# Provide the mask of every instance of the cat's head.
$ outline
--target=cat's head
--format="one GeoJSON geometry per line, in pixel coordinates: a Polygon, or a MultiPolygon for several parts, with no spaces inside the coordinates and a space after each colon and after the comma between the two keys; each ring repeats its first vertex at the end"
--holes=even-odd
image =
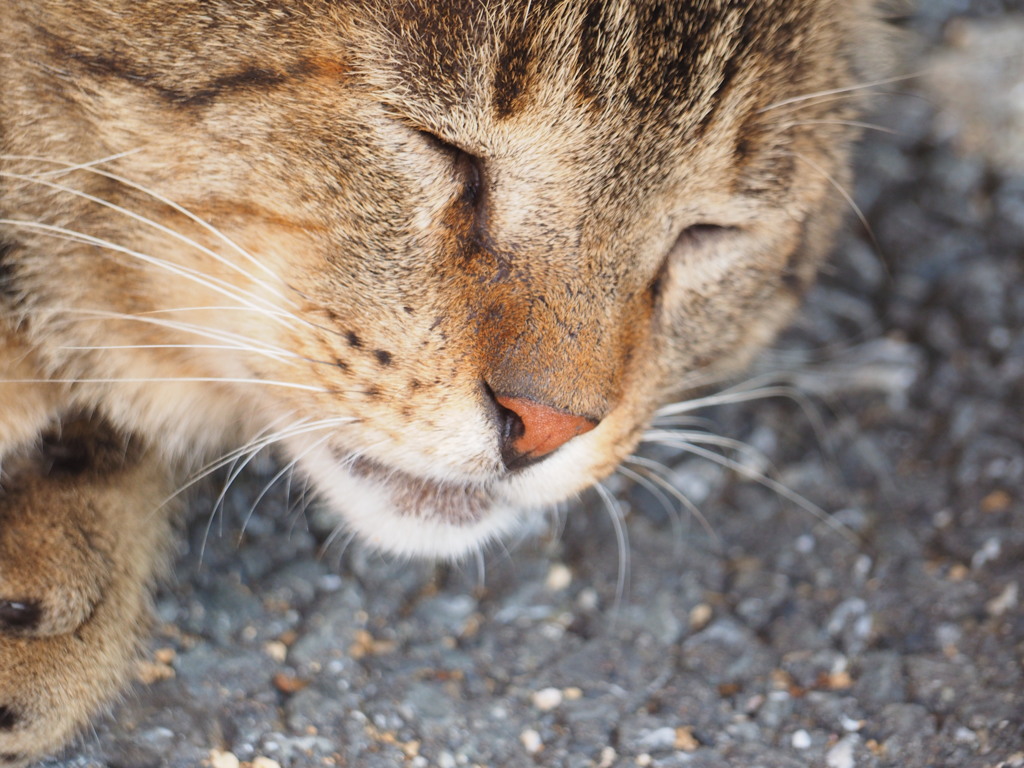
{"type": "Polygon", "coordinates": [[[0,14],[20,54],[2,65],[9,88],[3,121],[4,216],[32,223],[4,226],[27,323],[55,369],[75,377],[140,380],[78,389],[124,426],[172,445],[231,431],[276,442],[362,537],[393,553],[457,554],[512,526],[521,510],[561,501],[607,475],[635,446],[655,407],[674,394],[739,367],[778,330],[810,282],[843,207],[848,158],[872,19],[869,3],[834,0],[622,0],[261,2],[16,1],[0,14]]]}

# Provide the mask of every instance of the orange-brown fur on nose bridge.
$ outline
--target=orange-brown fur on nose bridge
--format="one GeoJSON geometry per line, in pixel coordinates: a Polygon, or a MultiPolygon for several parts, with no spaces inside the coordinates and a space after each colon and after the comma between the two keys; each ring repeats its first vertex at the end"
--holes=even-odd
{"type": "Polygon", "coordinates": [[[515,440],[512,446],[519,455],[531,458],[540,458],[552,452],[573,438],[591,431],[598,425],[597,421],[581,416],[557,410],[524,398],[501,396],[495,398],[500,405],[516,414],[524,424],[522,434],[515,440]]]}

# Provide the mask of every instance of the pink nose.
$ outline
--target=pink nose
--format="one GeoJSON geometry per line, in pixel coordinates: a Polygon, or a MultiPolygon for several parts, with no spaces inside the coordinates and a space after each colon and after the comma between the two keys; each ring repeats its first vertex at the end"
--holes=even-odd
{"type": "Polygon", "coordinates": [[[531,463],[551,453],[573,438],[594,429],[598,422],[589,418],[560,411],[524,398],[496,396],[496,401],[518,418],[522,427],[510,429],[505,438],[502,453],[509,468],[531,463]]]}

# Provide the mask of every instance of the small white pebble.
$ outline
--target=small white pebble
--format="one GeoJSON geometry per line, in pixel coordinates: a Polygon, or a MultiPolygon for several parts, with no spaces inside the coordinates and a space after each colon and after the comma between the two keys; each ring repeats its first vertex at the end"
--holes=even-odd
{"type": "Polygon", "coordinates": [[[598,768],[612,768],[612,767],[617,756],[616,750],[610,746],[605,746],[601,752],[601,760],[597,767],[598,768]]]}
{"type": "Polygon", "coordinates": [[[841,717],[841,725],[844,730],[851,733],[859,731],[864,725],[863,721],[857,720],[844,715],[841,717]]]}
{"type": "Polygon", "coordinates": [[[855,764],[853,752],[855,741],[855,737],[844,737],[830,749],[826,755],[826,765],[830,768],[855,768],[855,764]]]}
{"type": "Polygon", "coordinates": [[[340,589],[344,583],[342,578],[336,574],[326,574],[320,577],[318,584],[321,589],[327,592],[334,592],[340,589]]]}
{"type": "Polygon", "coordinates": [[[959,743],[972,744],[976,743],[978,740],[977,734],[972,730],[962,726],[959,726],[954,733],[954,740],[959,743]]]}
{"type": "Polygon", "coordinates": [[[635,764],[641,768],[645,768],[651,765],[653,761],[652,756],[646,753],[642,753],[635,758],[635,764]]]}
{"type": "Polygon", "coordinates": [[[810,748],[812,742],[810,734],[805,730],[801,729],[793,733],[791,739],[792,746],[796,749],[803,750],[810,748]]]}
{"type": "Polygon", "coordinates": [[[449,751],[442,751],[437,758],[438,768],[456,768],[457,763],[455,758],[449,751]]]}
{"type": "Polygon", "coordinates": [[[694,631],[698,631],[704,628],[710,621],[713,615],[713,610],[711,606],[705,603],[700,603],[692,608],[689,613],[689,621],[690,629],[694,631]]]}
{"type": "Polygon", "coordinates": [[[599,596],[595,589],[589,587],[580,591],[577,597],[577,604],[581,610],[588,612],[596,610],[599,604],[599,596]]]}
{"type": "Polygon", "coordinates": [[[533,729],[526,729],[520,735],[520,740],[527,752],[531,754],[538,754],[543,748],[543,743],[539,733],[533,729]]]}
{"type": "Polygon", "coordinates": [[[273,660],[279,663],[286,661],[288,649],[283,642],[277,641],[270,641],[264,647],[264,652],[273,660]]]}
{"type": "Polygon", "coordinates": [[[546,578],[545,585],[548,590],[553,591],[559,591],[567,588],[572,583],[572,572],[570,568],[561,563],[555,563],[550,568],[546,578]]]}
{"type": "Polygon", "coordinates": [[[262,756],[258,756],[251,761],[252,768],[281,768],[281,765],[275,760],[262,756]]]}
{"type": "Polygon", "coordinates": [[[209,757],[211,768],[239,768],[240,762],[238,758],[233,754],[234,753],[216,750],[210,750],[209,757]]]}
{"type": "Polygon", "coordinates": [[[977,570],[989,562],[995,561],[1000,557],[1002,550],[1002,543],[998,538],[992,537],[985,541],[980,549],[973,554],[971,562],[971,568],[977,570]]]}
{"type": "Polygon", "coordinates": [[[986,603],[986,609],[991,616],[998,617],[1017,607],[1019,598],[1019,587],[1015,581],[1008,584],[1001,593],[1001,594],[986,603]]]}
{"type": "Polygon", "coordinates": [[[421,756],[416,756],[411,760],[410,764],[411,768],[428,768],[429,762],[425,757],[421,756]]]}
{"type": "Polygon", "coordinates": [[[814,551],[815,545],[816,543],[814,537],[808,534],[802,534],[795,539],[794,543],[794,547],[797,552],[801,554],[808,554],[814,551]]]}
{"type": "Polygon", "coordinates": [[[542,711],[549,711],[554,709],[562,703],[563,699],[563,692],[557,688],[549,687],[536,692],[532,695],[532,702],[534,707],[542,711]]]}

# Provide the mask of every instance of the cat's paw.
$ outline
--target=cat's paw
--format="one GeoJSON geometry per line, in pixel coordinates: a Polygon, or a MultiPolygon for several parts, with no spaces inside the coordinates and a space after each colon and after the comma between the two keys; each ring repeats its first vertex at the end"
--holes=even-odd
{"type": "Polygon", "coordinates": [[[5,509],[0,505],[0,633],[31,637],[60,635],[72,632],[90,617],[102,596],[110,577],[112,543],[109,536],[97,528],[98,521],[90,509],[34,509],[23,515],[19,509],[5,509]]]}
{"type": "Polygon", "coordinates": [[[149,621],[150,586],[164,559],[170,532],[168,511],[158,503],[167,493],[166,474],[161,466],[146,456],[111,471],[44,475],[22,478],[0,497],[0,768],[20,768],[60,748],[87,724],[91,716],[121,688],[129,678],[149,621]]]}

